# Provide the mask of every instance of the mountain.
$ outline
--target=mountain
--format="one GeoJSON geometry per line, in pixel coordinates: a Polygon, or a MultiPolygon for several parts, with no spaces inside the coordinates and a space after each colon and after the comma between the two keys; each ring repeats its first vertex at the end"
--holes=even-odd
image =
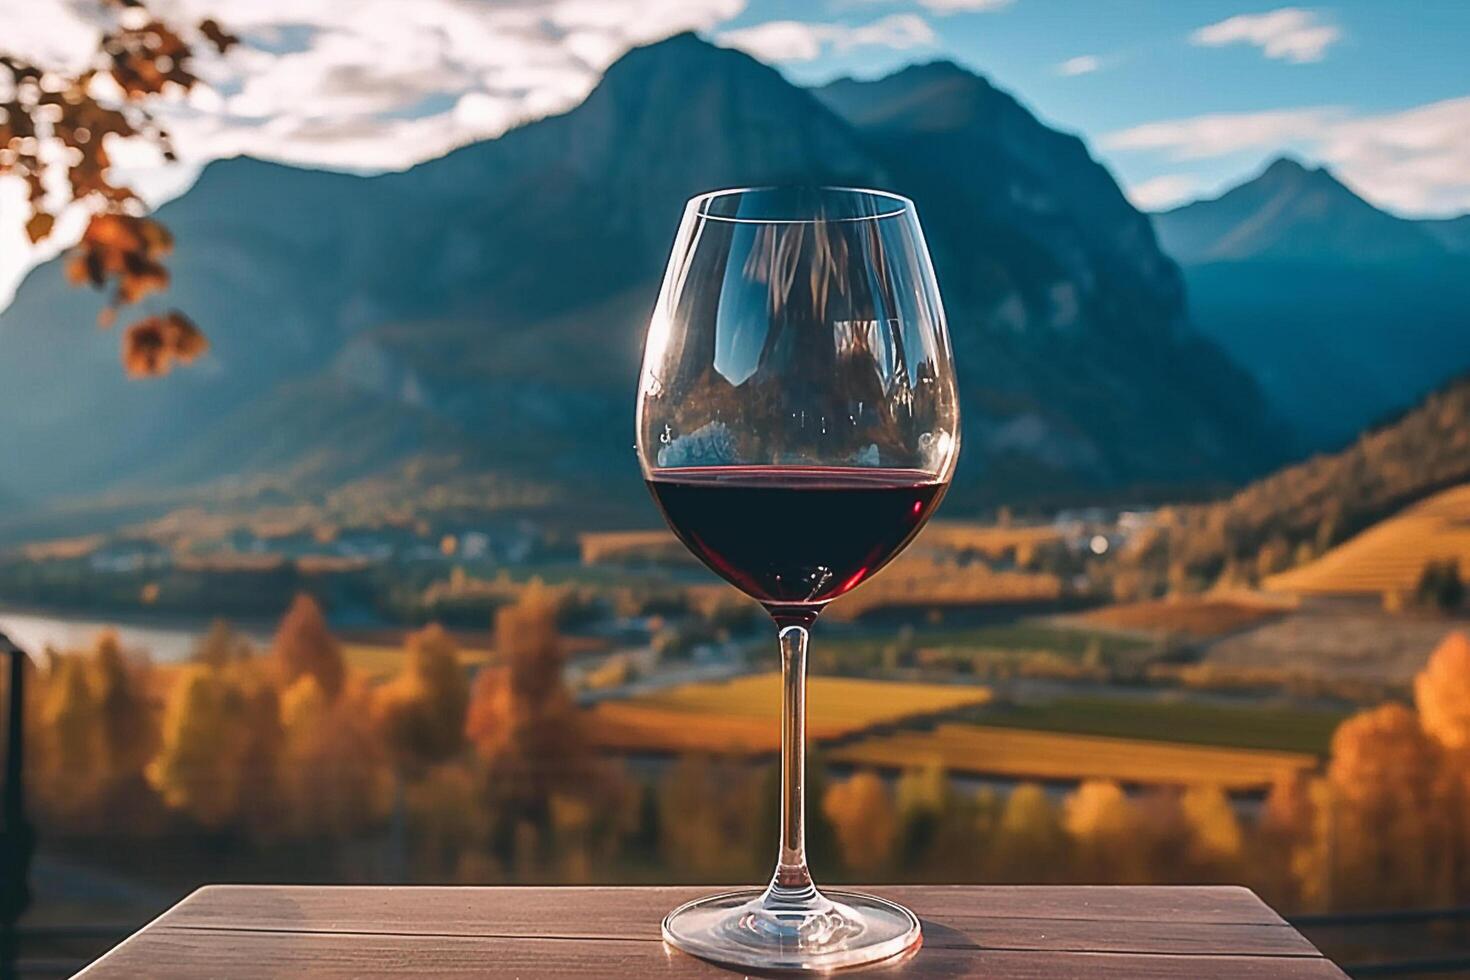
{"type": "Polygon", "coordinates": [[[629,515],[649,515],[629,449],[640,341],[685,199],[711,187],[822,181],[894,188],[918,200],[947,300],[966,414],[966,445],[957,497],[992,500],[1042,488],[1056,492],[1226,481],[1261,469],[1280,447],[1253,383],[1189,325],[1177,268],[1159,251],[1150,227],[1076,138],[1048,131],[1011,97],[951,64],[913,69],[879,82],[842,82],[812,93],[745,55],[684,34],[625,54],[579,107],[399,173],[364,178],[239,159],[211,163],[191,190],[158,212],[178,241],[168,302],[193,315],[215,344],[203,363],[146,384],[123,379],[113,344],[78,335],[95,316],[97,298],[66,287],[55,262],[32,271],[0,323],[0,456],[11,461],[6,485],[35,499],[108,493],[131,503],[191,485],[206,499],[271,475],[274,489],[319,496],[418,456],[456,457],[463,472],[502,472],[562,488],[569,500],[626,501],[629,515]],[[919,99],[923,114],[898,108],[919,99]]]}
{"type": "Polygon", "coordinates": [[[1210,584],[1223,574],[1228,578],[1270,574],[1310,560],[1366,528],[1444,489],[1470,482],[1470,374],[1435,391],[1406,413],[1365,433],[1339,452],[1319,455],[1252,482],[1221,502],[1162,510],[1154,528],[1133,543],[1121,561],[1151,574],[1155,582],[1187,580],[1200,587],[1210,584]]]}
{"type": "Polygon", "coordinates": [[[1377,209],[1337,180],[1327,169],[1309,167],[1294,159],[1278,158],[1259,175],[1214,199],[1188,204],[1157,216],[1155,226],[1165,251],[1181,263],[1192,266],[1217,261],[1338,262],[1357,264],[1407,264],[1443,258],[1444,246],[1418,222],[1404,220],[1377,209]]]}
{"type": "Polygon", "coordinates": [[[1212,200],[1200,201],[1153,216],[1161,244],[1183,266],[1194,322],[1255,376],[1275,409],[1298,432],[1303,452],[1337,447],[1370,424],[1405,407],[1470,364],[1470,255],[1451,248],[1458,224],[1404,220],[1370,205],[1326,170],[1280,158],[1257,177],[1212,200]]]}
{"type": "Polygon", "coordinates": [[[1159,248],[1148,219],[1129,204],[1108,171],[1091,157],[1081,139],[1046,128],[1013,97],[951,62],[914,66],[875,82],[840,80],[818,91],[819,97],[858,129],[919,208],[947,303],[959,324],[953,339],[964,385],[966,443],[981,450],[971,469],[1033,498],[1062,487],[1240,479],[1279,459],[1281,440],[1264,413],[1251,381],[1189,323],[1179,271],[1159,248]]]}

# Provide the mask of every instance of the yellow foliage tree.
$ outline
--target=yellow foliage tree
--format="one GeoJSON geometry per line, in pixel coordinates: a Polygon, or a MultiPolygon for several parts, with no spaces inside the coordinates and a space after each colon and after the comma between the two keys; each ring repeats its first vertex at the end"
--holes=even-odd
{"type": "Polygon", "coordinates": [[[1340,907],[1359,906],[1392,907],[1441,901],[1451,897],[1446,865],[1442,858],[1450,848],[1449,822],[1455,818],[1442,787],[1439,746],[1426,735],[1415,712],[1400,704],[1388,704],[1357,714],[1340,725],[1331,743],[1332,759],[1328,769],[1332,806],[1328,825],[1334,904],[1340,907]]]}
{"type": "Polygon", "coordinates": [[[253,671],[216,668],[200,664],[183,667],[170,692],[164,715],[161,748],[147,769],[148,777],[168,805],[185,813],[207,828],[221,829],[227,826],[267,833],[278,831],[276,766],[281,734],[278,701],[274,689],[253,671]]]}
{"type": "Polygon", "coordinates": [[[556,604],[550,592],[543,587],[530,586],[516,603],[497,611],[494,646],[503,669],[482,670],[477,680],[467,722],[468,733],[488,763],[497,796],[529,807],[543,817],[552,793],[585,791],[591,763],[579,713],[563,681],[563,654],[556,622],[556,604]]]}
{"type": "Polygon", "coordinates": [[[1465,633],[1456,631],[1446,636],[1432,654],[1426,666],[1416,677],[1414,683],[1415,704],[1425,731],[1447,749],[1458,750],[1470,747],[1470,638],[1465,633]]]}
{"type": "Polygon", "coordinates": [[[1324,799],[1330,791],[1323,779],[1295,770],[1281,772],[1271,785],[1252,842],[1251,877],[1272,904],[1319,910],[1325,908],[1328,870],[1325,851],[1326,833],[1319,832],[1318,817],[1331,804],[1324,799]]]}
{"type": "Polygon", "coordinates": [[[64,821],[79,819],[95,806],[103,772],[104,749],[101,730],[97,722],[97,697],[87,679],[86,665],[77,655],[52,655],[44,680],[40,717],[43,734],[42,754],[45,764],[40,784],[42,803],[50,814],[64,821]]]}
{"type": "Polygon", "coordinates": [[[891,860],[898,832],[898,820],[890,794],[882,779],[872,771],[862,771],[844,781],[832,783],[822,801],[822,809],[834,829],[844,864],[853,871],[872,872],[885,867],[891,860]]]}
{"type": "Polygon", "coordinates": [[[757,821],[752,818],[760,795],[756,779],[748,768],[731,763],[715,763],[702,756],[685,756],[670,767],[661,781],[659,796],[660,848],[669,866],[686,875],[747,876],[757,872],[750,857],[758,851],[752,838],[757,821]]]}
{"type": "Polygon", "coordinates": [[[1048,879],[1060,873],[1067,863],[1069,846],[1058,812],[1043,787],[1034,783],[1024,783],[1012,789],[1005,803],[986,857],[986,865],[995,880],[1010,882],[1031,882],[1048,879]]]}
{"type": "Polygon", "coordinates": [[[1078,873],[1086,880],[1134,882],[1146,879],[1145,857],[1141,851],[1140,822],[1136,809],[1116,782],[1102,780],[1089,780],[1082,783],[1063,803],[1063,825],[1074,842],[1078,873]]]}
{"type": "Polygon", "coordinates": [[[557,629],[557,602],[551,591],[535,583],[523,591],[517,602],[498,610],[495,627],[495,651],[501,663],[481,670],[474,683],[464,727],[485,765],[486,802],[494,823],[491,834],[493,851],[506,863],[530,861],[529,841],[542,848],[550,841],[551,802],[554,797],[589,799],[607,790],[593,761],[579,712],[564,683],[561,639],[557,629]]]}
{"type": "Polygon", "coordinates": [[[281,694],[282,743],[279,772],[283,813],[298,836],[340,836],[362,827],[383,814],[388,790],[380,742],[372,735],[369,693],[352,685],[335,699],[329,698],[316,677],[305,673],[281,694]]]}
{"type": "Polygon", "coordinates": [[[99,634],[87,664],[88,679],[94,696],[101,741],[100,767],[104,793],[113,794],[128,784],[141,780],[146,765],[158,749],[159,735],[156,714],[141,678],[125,658],[116,633],[110,630],[99,634]]]}
{"type": "Polygon", "coordinates": [[[345,678],[345,665],[340,645],[329,630],[320,606],[310,595],[299,593],[279,625],[272,647],[272,655],[281,678],[282,689],[288,687],[304,674],[314,676],[328,699],[335,699],[342,689],[345,678]]]}
{"type": "Polygon", "coordinates": [[[1180,803],[1184,815],[1192,831],[1191,856],[1196,864],[1206,868],[1228,869],[1239,859],[1243,846],[1243,833],[1234,809],[1220,787],[1212,785],[1196,785],[1185,790],[1180,803]]]}
{"type": "Polygon", "coordinates": [[[478,848],[489,832],[478,774],[468,765],[441,765],[428,770],[421,779],[406,789],[407,816],[415,829],[415,867],[428,875],[445,876],[464,881],[472,881],[484,877],[488,871],[500,870],[498,865],[488,865],[478,848]]]}
{"type": "Polygon", "coordinates": [[[378,692],[376,715],[383,741],[400,772],[415,775],[459,752],[464,744],[469,690],[458,648],[451,636],[439,626],[432,625],[407,637],[404,666],[400,674],[378,692]]]}

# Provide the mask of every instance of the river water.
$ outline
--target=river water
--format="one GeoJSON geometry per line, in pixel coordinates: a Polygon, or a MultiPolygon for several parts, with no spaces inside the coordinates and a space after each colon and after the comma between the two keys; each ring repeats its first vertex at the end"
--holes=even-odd
{"type": "MultiPolygon", "coordinates": [[[[48,646],[58,650],[88,649],[99,632],[110,629],[116,631],[125,650],[147,653],[155,663],[186,661],[198,638],[210,628],[207,621],[131,621],[125,617],[116,618],[77,616],[0,609],[0,629],[31,656],[39,657],[48,646]]],[[[256,645],[269,644],[269,631],[263,628],[236,628],[256,645]]]]}

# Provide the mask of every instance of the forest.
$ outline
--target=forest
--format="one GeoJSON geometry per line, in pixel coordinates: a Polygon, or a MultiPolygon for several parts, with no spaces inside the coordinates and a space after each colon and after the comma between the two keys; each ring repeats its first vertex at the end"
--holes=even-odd
{"type": "MultiPolygon", "coordinates": [[[[691,753],[648,763],[599,745],[591,713],[579,707],[563,682],[563,647],[553,592],[533,587],[496,615],[493,652],[486,664],[467,669],[451,633],[433,625],[407,636],[399,672],[379,680],[349,666],[314,599],[298,596],[267,650],[257,650],[223,623],[216,624],[185,665],[156,665],[102,633],[88,651],[48,651],[30,687],[28,762],[35,816],[51,849],[102,850],[125,862],[129,842],[169,840],[170,858],[149,860],[179,877],[213,878],[233,860],[269,876],[273,861],[290,859],[296,875],[350,877],[367,873],[420,882],[743,880],[764,874],[777,790],[773,761],[691,753]]],[[[972,788],[919,755],[898,774],[816,760],[810,791],[812,853],[830,877],[904,880],[1110,882],[1245,882],[1284,911],[1450,905],[1470,896],[1470,639],[1452,632],[1414,680],[1412,704],[1389,702],[1351,716],[1337,728],[1321,769],[1283,771],[1257,806],[1243,806],[1218,785],[1122,785],[1110,780],[972,788]]]]}

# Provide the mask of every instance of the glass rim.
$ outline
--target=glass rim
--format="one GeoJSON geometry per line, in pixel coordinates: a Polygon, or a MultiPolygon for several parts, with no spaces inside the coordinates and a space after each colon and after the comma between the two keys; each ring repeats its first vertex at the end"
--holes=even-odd
{"type": "Polygon", "coordinates": [[[915,208],[911,199],[895,192],[855,186],[841,185],[768,184],[716,189],[692,196],[687,203],[698,218],[737,224],[785,225],[872,221],[898,217],[914,212],[915,208]],[[710,203],[723,199],[761,192],[808,192],[820,195],[844,195],[854,199],[865,198],[888,203],[889,207],[877,213],[842,216],[819,215],[795,217],[748,217],[710,213],[710,203]]]}

